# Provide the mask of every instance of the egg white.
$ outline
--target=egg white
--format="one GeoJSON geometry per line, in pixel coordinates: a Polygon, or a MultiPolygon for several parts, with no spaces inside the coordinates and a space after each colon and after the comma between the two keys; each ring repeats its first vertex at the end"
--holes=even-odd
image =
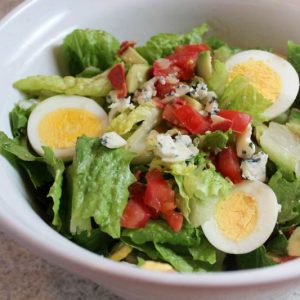
{"type": "Polygon", "coordinates": [[[299,90],[299,77],[296,71],[292,65],[286,60],[279,56],[269,52],[261,50],[246,50],[238,53],[234,55],[227,60],[225,64],[226,69],[229,71],[235,66],[244,63],[248,62],[249,60],[262,61],[277,73],[281,79],[281,90],[279,96],[271,106],[267,108],[263,114],[266,120],[272,119],[284,112],[292,105],[296,98],[299,90]]]}
{"type": "MultiPolygon", "coordinates": [[[[39,103],[35,108],[30,115],[28,122],[27,129],[28,138],[31,145],[36,152],[40,155],[44,155],[43,146],[48,146],[43,144],[39,136],[39,124],[48,113],[61,109],[70,108],[75,108],[84,110],[90,112],[101,120],[102,129],[106,128],[108,124],[108,117],[106,113],[101,106],[91,99],[85,97],[79,96],[75,96],[57,95],[49,98],[39,103]]],[[[75,146],[62,149],[53,149],[55,156],[67,161],[72,159],[75,151],[75,146]]]]}
{"type": "Polygon", "coordinates": [[[276,196],[271,188],[262,182],[256,181],[245,181],[234,186],[234,192],[243,192],[253,197],[256,203],[257,209],[257,222],[253,231],[245,238],[239,241],[234,241],[226,237],[220,228],[219,228],[216,220],[214,214],[202,225],[202,227],[204,234],[211,244],[223,252],[233,254],[241,254],[250,252],[254,250],[265,243],[273,231],[278,217],[279,207],[276,196]]]}

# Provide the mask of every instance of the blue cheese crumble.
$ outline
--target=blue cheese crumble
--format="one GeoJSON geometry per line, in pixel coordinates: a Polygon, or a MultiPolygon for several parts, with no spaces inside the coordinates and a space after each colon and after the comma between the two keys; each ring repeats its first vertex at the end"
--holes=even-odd
{"type": "Polygon", "coordinates": [[[110,149],[114,149],[122,147],[126,145],[127,143],[125,139],[124,139],[119,135],[115,132],[106,132],[108,133],[104,133],[100,139],[101,144],[106,147],[110,149]]]}

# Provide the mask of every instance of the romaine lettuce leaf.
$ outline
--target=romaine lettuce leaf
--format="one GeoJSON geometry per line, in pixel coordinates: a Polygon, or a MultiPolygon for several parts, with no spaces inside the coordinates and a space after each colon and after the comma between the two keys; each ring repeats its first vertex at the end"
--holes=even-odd
{"type": "Polygon", "coordinates": [[[288,173],[290,177],[295,173],[296,177],[300,177],[300,138],[290,131],[287,126],[283,125],[274,122],[270,122],[269,127],[264,126],[260,128],[261,131],[259,141],[260,145],[265,153],[269,155],[270,160],[274,162],[278,168],[280,168],[286,177],[288,173]]]}
{"type": "Polygon", "coordinates": [[[271,100],[265,98],[251,85],[246,77],[239,75],[234,78],[226,87],[219,102],[221,108],[228,109],[236,110],[247,113],[252,116],[254,124],[258,124],[266,120],[263,116],[263,112],[272,104],[271,100]]]}
{"type": "Polygon", "coordinates": [[[197,146],[202,149],[206,150],[211,150],[222,149],[226,147],[228,142],[232,136],[232,131],[228,130],[230,131],[224,132],[220,131],[216,131],[204,134],[205,135],[199,135],[196,140],[199,144],[197,146]]]}
{"type": "Polygon", "coordinates": [[[22,109],[17,104],[9,114],[12,132],[14,138],[18,138],[22,137],[26,133],[26,129],[29,115],[31,111],[30,109],[28,110],[22,109]]]}
{"type": "Polygon", "coordinates": [[[178,45],[192,44],[201,43],[203,34],[208,30],[208,25],[205,23],[195,28],[190,32],[185,34],[163,33],[158,34],[152,37],[148,40],[144,46],[138,47],[135,49],[151,64],[156,60],[160,58],[165,57],[171,54],[175,49],[178,45]]]}
{"type": "Polygon", "coordinates": [[[283,224],[293,219],[300,214],[297,210],[297,206],[300,205],[300,179],[287,180],[279,169],[271,178],[268,183],[268,184],[272,189],[276,195],[278,201],[281,206],[281,211],[279,212],[278,221],[279,223],[283,224]]]}
{"type": "Polygon", "coordinates": [[[76,95],[85,96],[95,98],[106,96],[110,91],[112,89],[111,84],[106,75],[106,73],[103,73],[91,78],[83,78],[68,76],[64,77],[56,76],[57,75],[50,76],[43,75],[31,76],[20,80],[14,83],[14,87],[19,90],[31,96],[36,96],[47,97],[52,96],[57,94],[76,95]]]}
{"type": "Polygon", "coordinates": [[[264,246],[262,246],[257,249],[249,253],[245,254],[237,255],[236,258],[237,265],[238,269],[248,269],[265,267],[275,265],[276,263],[272,261],[272,260],[267,254],[266,250],[264,246]]]}
{"type": "Polygon", "coordinates": [[[272,235],[265,244],[265,247],[268,253],[271,253],[272,255],[281,256],[287,256],[288,254],[287,250],[288,244],[288,240],[287,238],[281,230],[276,229],[275,234],[273,233],[272,235]]]}
{"type": "Polygon", "coordinates": [[[299,75],[300,75],[300,44],[298,44],[290,40],[288,42],[288,60],[293,66],[296,70],[299,75]]]}
{"type": "Polygon", "coordinates": [[[217,59],[214,63],[213,68],[213,72],[207,83],[210,90],[214,91],[217,95],[219,97],[221,97],[225,89],[226,85],[228,81],[228,73],[225,67],[225,64],[218,60],[217,59]]]}
{"type": "Polygon", "coordinates": [[[76,29],[71,33],[64,38],[63,48],[66,58],[68,62],[69,68],[71,75],[75,75],[81,72],[86,68],[91,67],[95,67],[101,70],[105,70],[114,64],[116,59],[116,54],[120,46],[119,42],[114,36],[109,33],[102,30],[76,29]]]}
{"type": "Polygon", "coordinates": [[[288,117],[288,121],[286,124],[287,127],[295,134],[299,137],[300,137],[300,110],[298,109],[292,108],[289,113],[288,117]]]}
{"type": "Polygon", "coordinates": [[[226,196],[232,190],[232,185],[218,173],[215,170],[213,166],[205,169],[203,165],[199,165],[193,172],[184,176],[180,175],[176,175],[174,176],[179,189],[180,198],[178,196],[178,204],[185,217],[190,223],[192,226],[197,227],[204,223],[211,215],[218,200],[226,196]]]}
{"type": "Polygon", "coordinates": [[[71,221],[70,230],[72,234],[80,233],[84,231],[89,231],[92,229],[91,218],[99,225],[102,231],[107,233],[117,239],[120,235],[120,220],[127,202],[129,194],[128,189],[129,185],[135,181],[135,178],[130,171],[129,166],[130,162],[134,155],[124,148],[114,149],[109,149],[101,145],[99,138],[89,138],[84,136],[77,139],[76,150],[76,154],[73,162],[72,173],[72,198],[71,221]]]}
{"type": "Polygon", "coordinates": [[[26,147],[21,145],[16,141],[9,138],[2,132],[0,132],[0,150],[7,154],[13,155],[17,162],[17,164],[24,168],[28,174],[35,188],[37,188],[49,182],[53,181],[53,183],[48,194],[53,200],[53,215],[54,213],[52,224],[60,228],[61,224],[61,220],[59,215],[60,201],[62,193],[62,184],[63,180],[64,164],[62,160],[55,157],[53,151],[47,147],[43,147],[44,152],[44,156],[40,157],[37,157],[30,153],[26,147]]]}

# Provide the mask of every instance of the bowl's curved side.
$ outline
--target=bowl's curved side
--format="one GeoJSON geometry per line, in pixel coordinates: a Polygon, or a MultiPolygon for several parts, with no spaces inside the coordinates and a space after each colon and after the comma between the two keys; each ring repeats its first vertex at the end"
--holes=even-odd
{"type": "MultiPolygon", "coordinates": [[[[22,5],[0,23],[0,36],[1,44],[6,46],[0,48],[0,69],[7,71],[0,73],[1,93],[6,96],[0,111],[0,129],[10,133],[8,113],[13,108],[13,102],[18,100],[20,95],[10,87],[14,81],[27,75],[45,73],[56,74],[58,70],[53,49],[60,44],[63,37],[74,28],[79,27],[103,28],[111,32],[121,39],[136,39],[142,42],[152,34],[162,31],[184,32],[206,20],[223,36],[242,46],[255,46],[272,47],[282,52],[284,47],[276,48],[276,45],[285,45],[287,39],[298,40],[297,30],[300,26],[300,6],[294,1],[257,1],[253,2],[232,0],[225,1],[217,0],[164,0],[138,0],[126,1],[126,6],[122,0],[92,0],[86,1],[62,0],[31,0],[22,5]]],[[[23,183],[18,173],[4,158],[0,156],[0,223],[2,228],[27,247],[50,261],[105,285],[116,292],[134,300],[135,296],[141,298],[147,293],[147,299],[161,296],[162,299],[173,298],[175,294],[178,299],[194,299],[199,290],[204,296],[224,297],[224,291],[242,295],[247,288],[253,291],[254,285],[261,293],[268,287],[294,285],[300,276],[300,260],[266,269],[236,272],[205,274],[163,274],[140,270],[132,266],[116,263],[85,250],[65,239],[49,227],[36,213],[23,183]]]]}

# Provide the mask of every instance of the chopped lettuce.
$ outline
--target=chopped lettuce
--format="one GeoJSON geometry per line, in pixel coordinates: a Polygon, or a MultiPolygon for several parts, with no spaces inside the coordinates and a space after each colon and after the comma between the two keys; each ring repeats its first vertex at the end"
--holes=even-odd
{"type": "Polygon", "coordinates": [[[201,42],[203,34],[208,30],[208,25],[205,23],[200,26],[196,27],[190,32],[185,34],[165,33],[161,33],[156,35],[152,37],[148,40],[144,46],[138,47],[135,49],[151,64],[156,60],[160,58],[165,57],[169,55],[174,51],[176,47],[180,45],[191,44],[196,44],[201,42]]]}
{"type": "Polygon", "coordinates": [[[186,218],[192,226],[197,227],[204,223],[212,214],[216,203],[230,192],[232,188],[231,184],[218,173],[217,173],[212,165],[206,168],[205,164],[199,164],[197,168],[191,173],[184,176],[182,175],[176,175],[174,176],[179,189],[178,205],[186,218]]]}
{"type": "Polygon", "coordinates": [[[62,77],[54,75],[54,76],[48,75],[50,76],[43,75],[31,76],[20,80],[14,83],[14,87],[19,90],[31,96],[36,96],[47,97],[52,96],[57,94],[76,95],[85,96],[95,98],[106,96],[110,91],[112,89],[111,84],[107,77],[105,73],[104,73],[91,78],[80,78],[70,76],[62,77]]]}
{"type": "Polygon", "coordinates": [[[293,66],[296,70],[299,75],[300,75],[300,44],[298,44],[290,40],[289,42],[288,40],[288,60],[293,66]]]}
{"type": "Polygon", "coordinates": [[[259,141],[260,145],[264,152],[268,154],[270,159],[276,164],[279,169],[287,175],[287,173],[291,174],[295,173],[298,178],[300,175],[300,138],[290,131],[287,126],[283,125],[274,122],[270,122],[269,127],[264,126],[260,128],[262,132],[259,141]]]}
{"type": "Polygon", "coordinates": [[[228,142],[231,139],[233,132],[231,130],[224,132],[220,131],[210,132],[203,135],[199,135],[197,138],[198,147],[205,150],[215,150],[222,149],[226,147],[228,142]]]}
{"type": "Polygon", "coordinates": [[[16,105],[10,113],[9,115],[13,137],[18,139],[25,135],[29,116],[32,110],[30,109],[24,109],[16,105]]]}
{"type": "Polygon", "coordinates": [[[265,244],[265,245],[267,252],[277,256],[287,256],[288,254],[287,252],[288,240],[284,233],[278,230],[276,230],[274,235],[273,233],[272,235],[265,244]]]}
{"type": "Polygon", "coordinates": [[[170,263],[177,271],[184,272],[219,270],[224,256],[211,245],[208,242],[204,236],[200,228],[192,228],[188,223],[184,222],[183,227],[180,232],[174,232],[163,220],[151,220],[144,228],[136,229],[123,229],[121,239],[126,243],[138,250],[144,253],[152,259],[170,263]]]}
{"type": "Polygon", "coordinates": [[[265,267],[275,265],[276,263],[272,261],[272,260],[267,254],[266,249],[263,245],[257,249],[249,253],[245,254],[237,255],[236,258],[238,269],[249,269],[265,267]]]}
{"type": "Polygon", "coordinates": [[[263,113],[272,103],[271,100],[265,98],[251,85],[246,77],[239,75],[232,80],[226,87],[219,102],[221,108],[228,109],[236,110],[244,112],[252,116],[254,124],[258,124],[265,120],[263,113]]]}
{"type": "Polygon", "coordinates": [[[76,29],[71,33],[64,38],[63,48],[66,58],[68,62],[70,72],[73,76],[81,72],[85,69],[89,67],[93,67],[98,68],[101,70],[105,70],[110,67],[115,63],[116,59],[116,54],[120,46],[119,42],[114,36],[107,32],[102,30],[76,29]]]}
{"type": "Polygon", "coordinates": [[[37,157],[30,153],[27,148],[21,145],[16,141],[8,138],[3,132],[0,132],[0,151],[3,151],[7,154],[13,155],[19,165],[25,169],[29,176],[35,188],[41,187],[41,186],[52,181],[53,183],[49,191],[48,196],[53,199],[53,215],[54,213],[52,224],[60,228],[61,224],[61,220],[59,215],[60,201],[62,193],[63,174],[64,170],[64,165],[63,161],[55,157],[53,151],[47,147],[43,147],[44,153],[44,157],[37,157]]]}
{"type": "Polygon", "coordinates": [[[218,60],[217,59],[214,63],[213,67],[213,71],[212,75],[209,79],[207,83],[210,90],[214,91],[218,96],[219,97],[221,97],[225,89],[228,79],[228,73],[225,67],[224,63],[218,60]]]}
{"type": "Polygon", "coordinates": [[[281,211],[279,212],[278,221],[279,223],[283,224],[293,219],[300,214],[296,207],[300,205],[300,179],[287,180],[279,169],[271,178],[268,184],[272,189],[276,195],[278,201],[281,206],[281,211]]]}
{"type": "Polygon", "coordinates": [[[291,131],[299,137],[300,137],[300,110],[294,108],[290,110],[290,111],[286,125],[291,131]]]}
{"type": "Polygon", "coordinates": [[[76,154],[73,162],[72,175],[72,198],[71,221],[70,230],[72,234],[80,233],[84,231],[90,231],[92,228],[92,218],[100,227],[102,231],[107,233],[117,239],[120,235],[120,220],[126,205],[129,194],[128,189],[129,185],[135,181],[135,179],[129,168],[130,161],[133,157],[132,153],[123,148],[115,149],[109,149],[102,146],[99,138],[90,138],[83,136],[77,140],[76,149],[76,154]]]}

